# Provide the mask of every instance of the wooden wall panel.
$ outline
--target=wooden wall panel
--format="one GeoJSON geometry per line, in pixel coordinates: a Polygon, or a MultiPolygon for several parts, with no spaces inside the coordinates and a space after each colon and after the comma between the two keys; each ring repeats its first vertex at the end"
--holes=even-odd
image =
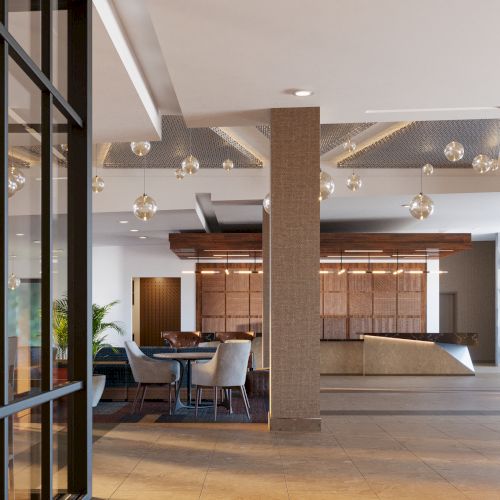
{"type": "Polygon", "coordinates": [[[226,292],[226,310],[225,312],[226,316],[246,316],[248,317],[250,313],[249,308],[249,296],[248,292],[226,292]]]}
{"type": "Polygon", "coordinates": [[[375,292],[373,298],[373,316],[395,316],[397,312],[397,297],[396,293],[386,292],[375,292]]]}
{"type": "Polygon", "coordinates": [[[225,275],[226,280],[225,291],[228,292],[248,292],[249,289],[250,275],[246,274],[237,274],[231,273],[233,274],[225,275]]]}
{"type": "Polygon", "coordinates": [[[215,315],[217,316],[225,314],[225,296],[224,292],[202,292],[202,315],[215,315]]]}
{"type": "MultiPolygon", "coordinates": [[[[375,263],[371,264],[371,270],[384,270],[385,274],[370,273],[362,274],[353,274],[349,272],[355,269],[366,269],[367,264],[343,264],[346,272],[338,276],[339,264],[321,264],[321,268],[329,273],[320,275],[320,313],[323,320],[321,338],[326,339],[349,338],[358,338],[359,333],[391,333],[399,330],[412,333],[424,331],[426,323],[426,274],[409,274],[408,270],[424,270],[426,265],[415,263],[399,263],[406,272],[396,275],[391,273],[397,268],[394,263],[379,264],[375,263]]],[[[200,264],[199,269],[217,270],[219,274],[205,274],[197,275],[197,328],[207,332],[217,331],[246,330],[251,329],[259,333],[262,329],[262,274],[224,274],[225,264],[200,264]]],[[[230,270],[241,269],[254,270],[253,264],[229,264],[230,270]]]]}
{"type": "Polygon", "coordinates": [[[247,315],[246,317],[226,317],[226,322],[224,331],[231,332],[246,332],[250,330],[250,321],[247,315]]]}
{"type": "Polygon", "coordinates": [[[140,345],[147,346],[163,345],[160,335],[161,331],[180,331],[180,316],[181,312],[180,299],[180,293],[181,285],[180,278],[140,278],[140,345]]]}
{"type": "Polygon", "coordinates": [[[349,292],[349,315],[372,316],[373,312],[372,307],[373,293],[359,292],[357,293],[349,292]]]}
{"type": "Polygon", "coordinates": [[[347,338],[347,317],[329,318],[324,317],[323,322],[323,339],[343,339],[347,338]]]}
{"type": "Polygon", "coordinates": [[[347,294],[344,292],[324,292],[323,303],[323,315],[327,316],[330,315],[334,315],[347,316],[347,294]]]}

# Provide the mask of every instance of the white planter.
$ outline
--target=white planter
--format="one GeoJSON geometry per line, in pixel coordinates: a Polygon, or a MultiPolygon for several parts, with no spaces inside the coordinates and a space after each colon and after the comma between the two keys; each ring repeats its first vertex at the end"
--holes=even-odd
{"type": "Polygon", "coordinates": [[[92,406],[93,408],[97,406],[102,396],[105,386],[106,379],[106,375],[93,375],[93,393],[92,406]]]}

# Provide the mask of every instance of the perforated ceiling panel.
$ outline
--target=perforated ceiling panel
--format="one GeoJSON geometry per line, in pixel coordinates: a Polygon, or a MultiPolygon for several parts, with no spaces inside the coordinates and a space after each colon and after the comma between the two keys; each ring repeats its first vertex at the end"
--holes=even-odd
{"type": "Polygon", "coordinates": [[[183,159],[191,152],[200,161],[200,168],[222,168],[222,162],[229,157],[234,163],[235,168],[262,168],[262,162],[221,130],[217,128],[192,128],[190,140],[190,130],[186,127],[182,116],[162,116],[162,141],[151,142],[151,150],[147,156],[140,158],[134,155],[128,143],[113,143],[109,149],[103,163],[105,168],[161,168],[167,168],[176,169],[180,167],[183,159]]]}
{"type": "MultiPolygon", "coordinates": [[[[351,138],[373,125],[373,123],[346,123],[344,124],[325,124],[321,125],[320,154],[322,155],[339,146],[351,138]]],[[[271,138],[271,125],[260,125],[256,128],[269,139],[271,138]]]]}
{"type": "Polygon", "coordinates": [[[415,122],[391,135],[362,150],[357,151],[345,160],[339,163],[337,167],[344,168],[419,168],[429,162],[436,168],[471,168],[471,164],[474,157],[479,154],[485,154],[496,159],[499,153],[500,141],[500,120],[464,120],[462,121],[437,121],[415,122]],[[445,146],[452,141],[457,141],[463,144],[465,151],[463,159],[453,163],[447,160],[444,154],[445,146]]]}

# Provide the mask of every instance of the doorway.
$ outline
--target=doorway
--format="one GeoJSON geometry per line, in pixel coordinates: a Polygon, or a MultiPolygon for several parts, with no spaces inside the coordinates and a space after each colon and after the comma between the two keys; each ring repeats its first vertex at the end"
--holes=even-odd
{"type": "Polygon", "coordinates": [[[439,312],[440,316],[439,327],[439,331],[442,333],[456,333],[456,293],[440,293],[440,297],[439,312]]]}
{"type": "Polygon", "coordinates": [[[162,345],[160,333],[164,331],[179,331],[181,327],[181,278],[154,277],[156,278],[133,278],[133,322],[134,338],[139,346],[157,346],[162,345]]]}

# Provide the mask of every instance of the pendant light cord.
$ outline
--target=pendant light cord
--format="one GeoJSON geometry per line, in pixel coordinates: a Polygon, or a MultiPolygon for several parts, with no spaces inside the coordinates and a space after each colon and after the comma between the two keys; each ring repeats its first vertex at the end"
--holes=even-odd
{"type": "Polygon", "coordinates": [[[144,164],[143,169],[143,193],[144,197],[146,195],[145,184],[145,171],[146,169],[144,164]]]}
{"type": "Polygon", "coordinates": [[[420,170],[420,193],[423,194],[423,167],[421,167],[420,170]]]}

